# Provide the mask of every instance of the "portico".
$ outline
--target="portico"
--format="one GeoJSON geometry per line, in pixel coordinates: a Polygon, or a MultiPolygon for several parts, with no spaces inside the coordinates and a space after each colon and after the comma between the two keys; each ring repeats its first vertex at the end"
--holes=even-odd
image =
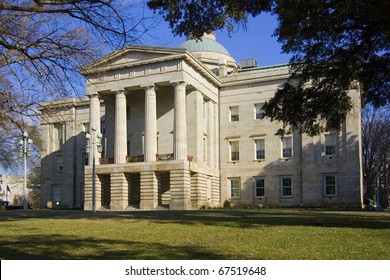
{"type": "MultiPolygon", "coordinates": [[[[143,209],[155,209],[159,207],[168,207],[172,209],[191,209],[203,206],[219,206],[219,193],[219,188],[208,188],[207,182],[195,179],[201,173],[203,177],[218,181],[219,173],[216,158],[217,144],[217,128],[214,111],[217,105],[217,81],[203,65],[196,71],[187,64],[196,62],[187,52],[173,55],[171,62],[165,56],[162,62],[156,58],[151,62],[141,66],[134,61],[116,66],[116,62],[111,61],[110,67],[96,63],[90,68],[87,81],[87,94],[90,106],[90,128],[94,127],[104,135],[104,150],[102,154],[97,153],[96,182],[97,208],[107,208],[113,210],[121,210],[131,207],[143,209]],[[203,143],[205,135],[209,136],[204,148],[208,152],[207,159],[205,150],[197,148],[188,148],[188,134],[203,143]],[[201,129],[189,132],[188,121],[202,123],[201,129]],[[100,103],[104,103],[104,114],[101,113],[100,103]],[[99,71],[102,67],[106,69],[103,75],[99,71]],[[106,131],[101,131],[103,122],[106,131]],[[206,116],[204,110],[211,111],[206,116]]],[[[85,209],[90,209],[92,201],[92,161],[85,170],[85,209]]]]}

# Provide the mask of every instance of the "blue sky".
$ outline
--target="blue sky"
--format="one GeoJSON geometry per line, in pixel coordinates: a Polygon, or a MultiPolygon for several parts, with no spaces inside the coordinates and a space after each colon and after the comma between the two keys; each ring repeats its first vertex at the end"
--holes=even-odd
{"type": "MultiPolygon", "coordinates": [[[[277,26],[277,18],[269,14],[262,14],[254,18],[251,17],[248,22],[246,31],[241,28],[236,32],[232,33],[230,38],[226,30],[216,32],[217,36],[217,41],[223,45],[230,53],[234,59],[238,62],[243,59],[255,58],[259,64],[259,66],[263,66],[288,63],[290,56],[282,53],[281,44],[277,42],[277,38],[272,36],[274,31],[277,26]]],[[[174,37],[167,23],[162,21],[157,28],[151,31],[151,35],[157,37],[154,39],[146,39],[145,43],[147,44],[171,47],[178,47],[181,43],[185,41],[185,37],[174,37]]]]}

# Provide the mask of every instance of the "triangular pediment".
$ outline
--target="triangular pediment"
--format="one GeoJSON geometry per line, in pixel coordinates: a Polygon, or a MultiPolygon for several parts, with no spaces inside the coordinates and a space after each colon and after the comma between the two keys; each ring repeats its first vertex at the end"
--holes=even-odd
{"type": "Polygon", "coordinates": [[[178,56],[182,55],[187,52],[183,49],[175,48],[151,47],[141,46],[128,46],[120,50],[116,51],[93,62],[83,67],[83,72],[94,72],[99,70],[97,69],[103,69],[112,68],[112,69],[129,66],[136,64],[142,64],[155,61],[164,60],[178,56]]]}

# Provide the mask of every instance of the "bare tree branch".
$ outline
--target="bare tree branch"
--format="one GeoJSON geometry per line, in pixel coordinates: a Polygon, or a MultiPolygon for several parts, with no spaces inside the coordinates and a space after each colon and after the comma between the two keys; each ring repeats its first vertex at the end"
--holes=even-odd
{"type": "Polygon", "coordinates": [[[14,162],[15,155],[14,146],[19,140],[22,130],[30,130],[32,138],[37,135],[38,113],[36,109],[37,105],[42,102],[70,96],[81,96],[84,92],[84,81],[78,70],[81,66],[86,64],[110,50],[118,48],[130,43],[139,43],[140,37],[150,28],[154,26],[155,22],[152,18],[146,18],[135,5],[135,1],[103,0],[0,0],[0,131],[0,165],[11,166],[14,162]]]}

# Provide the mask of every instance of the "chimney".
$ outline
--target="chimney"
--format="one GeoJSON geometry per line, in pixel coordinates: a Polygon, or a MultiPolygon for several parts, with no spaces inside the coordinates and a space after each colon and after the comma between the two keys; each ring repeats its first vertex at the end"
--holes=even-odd
{"type": "Polygon", "coordinates": [[[241,69],[257,68],[258,66],[258,65],[257,61],[253,58],[251,59],[245,59],[240,61],[240,65],[241,69]]]}

